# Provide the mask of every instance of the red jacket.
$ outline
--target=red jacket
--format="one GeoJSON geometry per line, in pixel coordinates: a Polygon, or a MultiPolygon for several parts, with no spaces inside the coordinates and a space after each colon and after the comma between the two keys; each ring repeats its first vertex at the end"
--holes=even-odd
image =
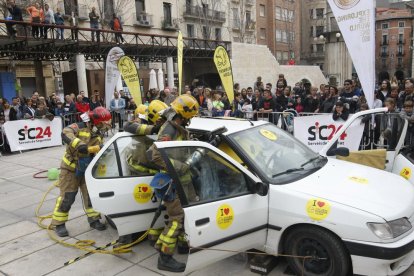
{"type": "Polygon", "coordinates": [[[76,102],[75,105],[76,111],[79,112],[84,113],[90,111],[89,103],[81,102],[82,103],[76,102]]]}

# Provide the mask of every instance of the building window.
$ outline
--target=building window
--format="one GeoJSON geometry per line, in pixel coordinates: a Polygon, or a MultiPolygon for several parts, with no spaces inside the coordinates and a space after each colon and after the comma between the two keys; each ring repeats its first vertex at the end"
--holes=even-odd
{"type": "Polygon", "coordinates": [[[283,52],[282,60],[285,61],[289,60],[289,53],[287,52],[283,52]]]}
{"type": "Polygon", "coordinates": [[[281,42],[282,40],[282,31],[280,30],[276,30],[276,40],[277,42],[281,42]]]}
{"type": "Polygon", "coordinates": [[[139,19],[138,17],[143,13],[145,13],[145,0],[136,0],[135,3],[136,13],[137,19],[139,19]]]}
{"type": "Polygon", "coordinates": [[[403,65],[403,58],[399,57],[398,60],[398,66],[402,67],[403,65]]]}
{"type": "Polygon", "coordinates": [[[388,35],[383,35],[382,38],[382,45],[388,45],[388,35]]]}
{"type": "Polygon", "coordinates": [[[172,25],[172,21],[171,8],[171,3],[168,3],[164,2],[163,4],[164,20],[164,24],[170,26],[172,25]]]}
{"type": "Polygon", "coordinates": [[[321,53],[325,52],[324,51],[324,44],[316,44],[316,52],[321,53]]]}
{"type": "Polygon", "coordinates": [[[295,40],[295,32],[289,32],[289,42],[294,42],[295,40]]]}
{"type": "Polygon", "coordinates": [[[310,17],[310,19],[314,19],[314,9],[310,9],[309,11],[310,17]]]}
{"type": "Polygon", "coordinates": [[[190,24],[187,24],[187,36],[191,38],[194,38],[195,37],[195,33],[194,29],[195,31],[194,25],[190,24]]]}
{"type": "Polygon", "coordinates": [[[317,8],[316,11],[316,19],[323,19],[324,17],[324,9],[322,8],[317,8]]]}
{"type": "Polygon", "coordinates": [[[204,39],[210,39],[209,34],[208,30],[209,32],[209,30],[207,26],[203,26],[202,29],[203,40],[204,39]]]}
{"type": "Polygon", "coordinates": [[[402,21],[398,22],[399,29],[400,28],[404,28],[405,26],[405,22],[403,21],[402,21]]]}
{"type": "Polygon", "coordinates": [[[385,58],[381,59],[381,61],[382,67],[386,67],[387,63],[385,58]]]}
{"type": "Polygon", "coordinates": [[[282,9],[280,7],[276,7],[276,20],[282,20],[282,9]]]}
{"type": "Polygon", "coordinates": [[[315,27],[314,26],[310,26],[310,37],[315,37],[315,27]]]}
{"type": "Polygon", "coordinates": [[[261,17],[265,17],[265,5],[262,5],[262,3],[259,7],[259,14],[261,17]]]}
{"type": "Polygon", "coordinates": [[[398,42],[399,44],[403,44],[404,42],[404,34],[399,34],[398,38],[398,42]]]}
{"type": "Polygon", "coordinates": [[[383,57],[387,56],[388,49],[387,46],[383,46],[382,48],[381,46],[381,54],[383,57]]]}
{"type": "Polygon", "coordinates": [[[389,28],[389,24],[387,23],[382,23],[382,29],[388,29],[389,28]]]}
{"type": "Polygon", "coordinates": [[[220,41],[222,40],[221,35],[221,28],[215,28],[215,40],[220,41]]]}
{"type": "Polygon", "coordinates": [[[266,29],[264,28],[260,28],[260,39],[266,39],[266,29]]]}
{"type": "Polygon", "coordinates": [[[315,37],[320,37],[318,36],[323,35],[324,31],[324,26],[316,26],[316,33],[315,37]]]}
{"type": "Polygon", "coordinates": [[[282,52],[280,51],[276,51],[276,58],[278,62],[281,62],[282,58],[282,52]]]}
{"type": "Polygon", "coordinates": [[[403,45],[398,45],[398,55],[402,55],[403,53],[403,45]]]}

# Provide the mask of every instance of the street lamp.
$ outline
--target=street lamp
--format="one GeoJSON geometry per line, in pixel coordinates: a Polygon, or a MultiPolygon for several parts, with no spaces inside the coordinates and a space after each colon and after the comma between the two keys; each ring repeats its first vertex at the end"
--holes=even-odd
{"type": "Polygon", "coordinates": [[[338,43],[341,36],[341,32],[340,34],[339,32],[335,34],[337,41],[338,43]]]}

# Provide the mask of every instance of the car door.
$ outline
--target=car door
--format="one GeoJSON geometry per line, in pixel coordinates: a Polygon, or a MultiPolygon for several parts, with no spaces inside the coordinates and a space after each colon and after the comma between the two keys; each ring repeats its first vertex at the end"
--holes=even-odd
{"type": "Polygon", "coordinates": [[[237,251],[243,251],[253,248],[263,248],[267,233],[268,211],[268,195],[261,196],[255,193],[257,185],[262,187],[267,188],[259,179],[236,161],[220,150],[207,143],[196,141],[179,141],[175,142],[155,142],[174,181],[180,184],[177,188],[185,214],[184,228],[191,248],[188,258],[186,272],[190,272],[208,264],[218,261],[236,253],[218,250],[223,249],[237,251]],[[179,162],[185,163],[189,158],[193,158],[198,155],[199,161],[188,171],[182,170],[182,166],[177,166],[179,162]],[[190,184],[187,183],[189,174],[191,178],[190,184]],[[199,200],[193,195],[194,191],[199,200]]]}
{"type": "MultiPolygon", "coordinates": [[[[106,143],[104,147],[95,157],[86,171],[85,176],[86,182],[93,207],[105,215],[116,225],[119,235],[124,235],[147,230],[150,226],[155,211],[159,204],[153,196],[153,191],[149,184],[155,172],[142,172],[137,170],[142,162],[142,158],[145,154],[146,149],[153,143],[153,140],[146,136],[135,136],[125,133],[118,133],[106,143]]],[[[162,227],[162,221],[158,220],[156,227],[162,227]]]]}

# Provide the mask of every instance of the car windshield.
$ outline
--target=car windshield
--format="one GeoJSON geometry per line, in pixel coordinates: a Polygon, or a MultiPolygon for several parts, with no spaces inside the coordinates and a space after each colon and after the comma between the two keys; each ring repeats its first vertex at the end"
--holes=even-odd
{"type": "Polygon", "coordinates": [[[288,183],[297,180],[322,167],[326,162],[326,158],[319,155],[313,151],[286,132],[271,124],[264,125],[244,130],[230,135],[230,139],[236,144],[239,149],[268,180],[270,183],[281,184],[288,183]]]}

